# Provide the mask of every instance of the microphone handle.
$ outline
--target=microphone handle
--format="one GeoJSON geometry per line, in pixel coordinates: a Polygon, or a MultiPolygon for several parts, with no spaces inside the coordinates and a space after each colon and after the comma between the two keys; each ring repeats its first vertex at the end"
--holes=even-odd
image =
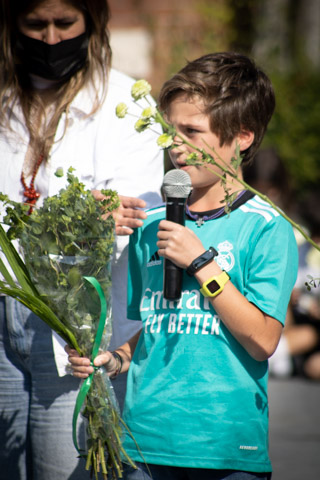
{"type": "MultiPolygon", "coordinates": [[[[176,300],[180,299],[181,295],[183,274],[183,269],[175,265],[174,263],[167,259],[164,259],[164,298],[171,300],[176,300]]],[[[184,226],[185,224],[185,206],[187,198],[167,198],[166,205],[166,219],[174,222],[184,226]]]]}
{"type": "Polygon", "coordinates": [[[166,219],[184,226],[185,224],[185,207],[187,199],[188,198],[172,198],[168,197],[166,203],[166,219]]]}

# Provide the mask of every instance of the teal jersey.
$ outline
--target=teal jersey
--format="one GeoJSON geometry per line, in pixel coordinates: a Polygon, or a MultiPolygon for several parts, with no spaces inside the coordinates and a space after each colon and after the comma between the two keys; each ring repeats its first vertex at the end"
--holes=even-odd
{"type": "MultiPolygon", "coordinates": [[[[184,272],[181,300],[168,302],[163,296],[163,260],[157,253],[157,233],[159,221],[165,218],[165,206],[150,211],[143,227],[135,231],[130,240],[129,252],[128,299],[128,318],[142,321],[142,332],[129,369],[127,393],[123,417],[135,441],[129,435],[125,435],[124,448],[134,460],[155,464],[199,468],[243,470],[257,472],[271,471],[268,453],[268,399],[267,395],[268,363],[255,361],[230,333],[214,310],[208,299],[200,294],[198,282],[184,272]]],[[[232,282],[244,296],[261,310],[283,324],[291,292],[296,278],[298,258],[296,242],[290,224],[265,202],[256,196],[246,200],[228,215],[207,221],[200,227],[192,220],[186,218],[186,226],[196,233],[207,250],[211,245],[219,252],[215,260],[229,274],[232,282]]]]}

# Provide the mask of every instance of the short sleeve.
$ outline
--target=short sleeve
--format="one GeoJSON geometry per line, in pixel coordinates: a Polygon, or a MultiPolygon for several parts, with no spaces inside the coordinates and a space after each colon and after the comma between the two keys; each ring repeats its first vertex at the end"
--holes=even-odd
{"type": "Polygon", "coordinates": [[[249,301],[254,304],[261,310],[268,315],[273,317],[279,321],[284,325],[287,310],[292,290],[296,280],[298,265],[298,250],[292,227],[286,220],[279,216],[272,221],[266,224],[259,234],[253,247],[244,287],[244,294],[249,301]]]}
{"type": "Polygon", "coordinates": [[[140,242],[139,242],[141,231],[141,229],[136,229],[130,237],[129,246],[128,274],[127,303],[127,315],[128,319],[135,320],[140,320],[140,304],[142,288],[142,250],[139,246],[140,242]]]}

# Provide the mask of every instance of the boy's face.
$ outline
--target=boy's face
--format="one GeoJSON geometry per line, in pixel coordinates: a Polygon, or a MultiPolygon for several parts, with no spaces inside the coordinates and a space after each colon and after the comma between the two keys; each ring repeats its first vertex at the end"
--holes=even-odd
{"type": "MultiPolygon", "coordinates": [[[[168,112],[168,120],[175,128],[177,133],[182,135],[188,141],[195,146],[203,149],[209,153],[220,163],[219,157],[229,166],[232,156],[234,158],[237,138],[229,145],[220,146],[220,142],[218,136],[211,131],[208,115],[204,113],[204,105],[202,101],[199,97],[188,98],[187,96],[182,94],[174,99],[171,103],[168,112]],[[215,149],[211,151],[210,147],[215,149]]],[[[214,171],[221,173],[220,167],[211,165],[207,166],[196,166],[186,165],[186,159],[188,155],[194,151],[190,146],[181,143],[181,139],[177,136],[174,141],[179,145],[169,151],[170,157],[175,167],[187,171],[191,178],[193,188],[210,186],[220,181],[219,177],[212,172],[214,171]]]]}

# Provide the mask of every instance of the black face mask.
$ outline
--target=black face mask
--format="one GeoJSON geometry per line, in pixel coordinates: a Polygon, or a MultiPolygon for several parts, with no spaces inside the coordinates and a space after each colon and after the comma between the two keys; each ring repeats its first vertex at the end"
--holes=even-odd
{"type": "Polygon", "coordinates": [[[53,45],[29,37],[20,33],[18,39],[16,47],[16,51],[24,69],[28,72],[49,80],[53,80],[62,81],[66,80],[82,68],[87,58],[89,38],[87,31],[79,36],[71,39],[65,40],[53,45]]]}

